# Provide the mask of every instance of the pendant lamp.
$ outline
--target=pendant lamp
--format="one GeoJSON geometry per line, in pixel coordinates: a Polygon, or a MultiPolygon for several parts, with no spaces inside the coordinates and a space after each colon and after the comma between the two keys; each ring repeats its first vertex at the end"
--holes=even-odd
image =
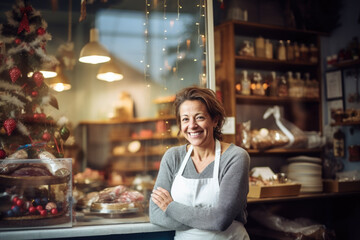
{"type": "Polygon", "coordinates": [[[117,65],[115,61],[111,60],[110,61],[103,64],[99,69],[97,76],[98,79],[101,80],[110,82],[122,80],[123,79],[123,75],[121,70],[119,66],[117,65]]]}
{"type": "Polygon", "coordinates": [[[98,41],[98,30],[95,28],[91,28],[90,31],[90,42],[85,45],[82,49],[80,53],[79,61],[85,63],[93,64],[97,64],[106,62],[110,61],[110,57],[108,52],[98,41]]]}
{"type": "Polygon", "coordinates": [[[53,78],[50,78],[46,79],[46,82],[49,87],[58,92],[60,92],[71,89],[71,85],[70,82],[67,77],[63,74],[62,70],[63,69],[59,66],[56,67],[57,76],[53,78]]]}

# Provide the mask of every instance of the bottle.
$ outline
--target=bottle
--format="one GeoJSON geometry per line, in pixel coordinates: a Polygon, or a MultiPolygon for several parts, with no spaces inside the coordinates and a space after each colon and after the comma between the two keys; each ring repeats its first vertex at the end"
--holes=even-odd
{"type": "Polygon", "coordinates": [[[294,42],[294,59],[295,61],[299,61],[300,59],[300,50],[299,46],[297,42],[294,42]]]}
{"type": "Polygon", "coordinates": [[[340,128],[334,133],[333,138],[333,148],[334,156],[337,157],[344,157],[345,143],[345,135],[341,130],[340,128]]]}
{"type": "Polygon", "coordinates": [[[287,40],[286,44],[286,48],[287,60],[289,61],[293,61],[294,59],[294,46],[292,45],[290,40],[287,40]]]}
{"type": "Polygon", "coordinates": [[[308,61],[309,59],[309,49],[303,42],[300,47],[300,60],[303,61],[308,61]]]}
{"type": "Polygon", "coordinates": [[[278,96],[278,86],[279,80],[276,75],[276,72],[274,71],[272,71],[270,76],[269,85],[269,91],[268,89],[269,94],[267,95],[272,96],[278,96]]]}
{"type": "Polygon", "coordinates": [[[286,49],[283,41],[281,40],[279,41],[278,52],[278,60],[285,61],[286,59],[286,49]]]}
{"type": "Polygon", "coordinates": [[[259,36],[259,37],[255,39],[255,51],[256,57],[263,58],[265,58],[265,41],[263,37],[259,36]]]}
{"type": "Polygon", "coordinates": [[[305,81],[301,79],[301,75],[300,72],[296,72],[296,76],[295,80],[298,88],[297,96],[295,97],[304,97],[305,85],[305,81]]]}
{"type": "Polygon", "coordinates": [[[290,71],[288,72],[287,73],[287,80],[289,88],[288,91],[288,95],[291,97],[296,97],[298,94],[298,85],[296,81],[293,77],[293,73],[290,71]]]}
{"type": "Polygon", "coordinates": [[[283,75],[282,77],[281,75],[279,84],[278,89],[278,96],[281,97],[285,97],[289,96],[288,89],[288,84],[286,79],[283,75]]]}
{"type": "Polygon", "coordinates": [[[249,79],[248,80],[248,75],[247,70],[243,70],[242,73],[240,82],[241,84],[241,94],[244,95],[250,95],[250,87],[251,83],[249,79]]]}
{"type": "Polygon", "coordinates": [[[265,89],[263,87],[262,78],[260,73],[259,72],[255,72],[253,75],[251,86],[252,93],[253,95],[264,96],[265,94],[265,89]]]}
{"type": "Polygon", "coordinates": [[[318,49],[314,44],[310,44],[309,55],[310,55],[310,59],[309,59],[311,63],[317,63],[318,61],[318,49]]]}
{"type": "Polygon", "coordinates": [[[306,72],[308,73],[305,73],[305,78],[304,93],[304,97],[310,98],[314,97],[313,94],[313,90],[314,92],[313,87],[314,87],[312,81],[310,79],[310,73],[306,72]]]}
{"type": "Polygon", "coordinates": [[[266,39],[265,42],[265,58],[269,59],[273,59],[273,45],[269,39],[266,39]]]}

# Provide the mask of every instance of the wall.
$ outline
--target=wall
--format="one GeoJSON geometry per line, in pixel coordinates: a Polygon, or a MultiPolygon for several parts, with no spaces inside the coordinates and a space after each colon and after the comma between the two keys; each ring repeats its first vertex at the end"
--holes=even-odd
{"type": "MultiPolygon", "coordinates": [[[[330,36],[321,37],[321,52],[323,79],[324,84],[326,80],[325,74],[327,69],[326,64],[326,57],[338,53],[341,48],[345,48],[352,38],[356,36],[360,39],[360,1],[356,0],[343,0],[343,6],[340,13],[340,26],[331,33],[330,36]]],[[[355,83],[356,82],[354,76],[347,76],[346,71],[343,80],[344,98],[345,96],[345,104],[347,108],[355,108],[360,109],[360,101],[354,104],[350,104],[346,101],[348,96],[353,93],[356,88],[355,83]]],[[[357,127],[343,127],[342,129],[346,135],[345,141],[347,146],[354,144],[360,144],[359,140],[360,138],[360,129],[358,125],[357,127]]],[[[325,133],[330,136],[338,128],[334,127],[329,127],[330,121],[328,118],[328,113],[327,109],[328,105],[325,98],[325,85],[323,85],[323,110],[324,124],[326,131],[325,133]]],[[[348,162],[348,154],[346,150],[346,156],[341,160],[344,165],[343,171],[360,170],[360,162],[348,162]]]]}

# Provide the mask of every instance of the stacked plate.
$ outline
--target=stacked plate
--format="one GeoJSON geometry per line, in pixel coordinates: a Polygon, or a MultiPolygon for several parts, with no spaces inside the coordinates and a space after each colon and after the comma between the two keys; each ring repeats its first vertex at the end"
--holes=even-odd
{"type": "Polygon", "coordinates": [[[322,175],[322,171],[321,158],[310,157],[306,156],[298,156],[287,159],[289,163],[287,171],[288,178],[295,182],[297,182],[301,184],[300,192],[304,193],[309,192],[322,192],[323,190],[322,175]]]}

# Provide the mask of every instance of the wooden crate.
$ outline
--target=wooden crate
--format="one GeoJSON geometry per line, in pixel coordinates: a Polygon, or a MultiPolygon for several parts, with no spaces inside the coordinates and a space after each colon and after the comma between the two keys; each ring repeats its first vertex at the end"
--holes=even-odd
{"type": "Polygon", "coordinates": [[[324,179],[323,182],[323,186],[324,192],[353,192],[360,191],[360,181],[341,181],[329,179],[324,179]]]}
{"type": "Polygon", "coordinates": [[[270,185],[266,186],[252,185],[249,186],[249,190],[248,197],[251,198],[264,198],[275,197],[294,196],[299,195],[300,192],[301,184],[297,183],[286,183],[284,184],[270,185]]]}

